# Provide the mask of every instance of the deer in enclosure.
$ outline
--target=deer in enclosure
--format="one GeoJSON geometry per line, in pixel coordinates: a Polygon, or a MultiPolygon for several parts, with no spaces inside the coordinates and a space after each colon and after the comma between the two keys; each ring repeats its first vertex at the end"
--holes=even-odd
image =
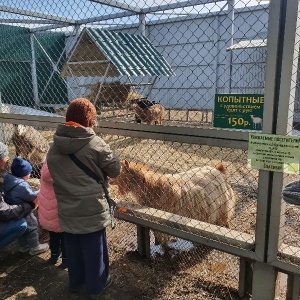
{"type": "Polygon", "coordinates": [[[49,149],[49,144],[48,142],[39,131],[30,126],[19,124],[20,125],[14,124],[14,132],[12,136],[12,141],[15,147],[16,151],[16,156],[19,156],[27,160],[32,164],[33,168],[33,175],[39,176],[39,171],[42,165],[46,158],[46,155],[49,149]]]}
{"type": "MultiPolygon", "coordinates": [[[[116,178],[108,180],[111,185],[117,185],[120,195],[124,196],[130,193],[134,196],[139,204],[194,219],[230,228],[230,221],[232,217],[236,200],[235,193],[229,184],[228,184],[224,175],[225,170],[222,164],[218,164],[215,168],[207,166],[195,168],[184,172],[172,174],[164,174],[152,171],[148,166],[133,162],[129,162],[125,160],[121,162],[122,168],[120,175],[116,178]]],[[[167,244],[171,236],[154,231],[155,243],[168,248],[167,244]]]]}
{"type": "Polygon", "coordinates": [[[159,124],[161,125],[165,115],[165,108],[160,104],[153,101],[151,101],[144,99],[146,100],[141,100],[134,104],[133,107],[135,114],[135,119],[137,123],[142,123],[142,122],[146,123],[150,125],[154,122],[154,124],[159,124]]]}
{"type": "Polygon", "coordinates": [[[252,119],[253,127],[254,129],[261,128],[262,128],[262,123],[263,119],[259,117],[255,117],[254,115],[250,115],[251,119],[252,119]]]}

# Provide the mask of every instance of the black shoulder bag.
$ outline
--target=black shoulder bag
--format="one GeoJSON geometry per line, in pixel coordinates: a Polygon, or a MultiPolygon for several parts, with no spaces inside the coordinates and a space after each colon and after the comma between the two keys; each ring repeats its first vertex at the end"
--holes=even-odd
{"type": "Polygon", "coordinates": [[[105,194],[105,197],[109,206],[110,213],[111,219],[111,226],[113,230],[115,228],[114,217],[114,211],[117,206],[115,201],[110,197],[109,192],[107,188],[101,178],[97,175],[88,167],[72,153],[73,154],[69,154],[70,159],[80,168],[89,176],[94,179],[97,183],[101,184],[105,194]]]}

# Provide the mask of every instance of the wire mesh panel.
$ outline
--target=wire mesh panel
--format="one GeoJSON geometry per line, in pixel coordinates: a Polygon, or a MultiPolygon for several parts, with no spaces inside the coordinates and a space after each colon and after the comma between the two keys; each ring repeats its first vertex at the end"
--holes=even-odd
{"type": "MultiPolygon", "coordinates": [[[[10,157],[20,156],[30,161],[34,168],[31,184],[35,189],[39,188],[40,167],[45,160],[55,130],[53,126],[42,124],[46,117],[63,121],[69,102],[76,98],[85,97],[95,105],[100,126],[95,130],[122,159],[122,171],[119,177],[110,180],[110,192],[118,204],[116,230],[108,229],[111,268],[115,289],[107,295],[108,299],[239,299],[241,273],[239,252],[254,257],[257,214],[258,172],[248,166],[247,151],[238,138],[231,144],[215,130],[210,138],[224,141],[223,145],[193,136],[189,142],[178,139],[175,127],[214,129],[216,113],[215,104],[217,94],[256,95],[263,96],[265,89],[266,50],[269,14],[269,1],[244,0],[212,1],[128,1],[72,0],[67,2],[55,1],[4,1],[0,7],[0,77],[1,113],[12,116],[8,122],[1,125],[1,140],[9,145],[10,157]],[[137,255],[141,231],[149,229],[150,260],[143,260],[137,255]],[[136,227],[133,221],[151,226],[136,227]],[[104,128],[114,133],[100,133],[104,128]],[[39,116],[34,121],[26,116],[39,116]],[[167,139],[170,131],[173,139],[167,139]]],[[[32,297],[38,299],[80,299],[83,295],[70,295],[65,289],[68,273],[55,267],[44,266],[49,253],[41,255],[36,259],[16,255],[13,245],[9,250],[0,253],[5,263],[1,273],[3,289],[0,298],[32,297]],[[32,275],[24,280],[24,268],[20,265],[26,265],[32,275]]],[[[233,98],[223,107],[227,113],[218,116],[232,129],[239,129],[230,120],[243,120],[238,125],[257,130],[263,129],[251,127],[256,113],[246,98],[233,98]]],[[[296,220],[298,216],[297,208],[288,205],[282,212],[286,217],[284,243],[292,253],[293,260],[298,254],[296,220]]],[[[295,104],[289,117],[297,122],[298,89],[296,89],[295,104]]],[[[41,229],[41,239],[47,241],[48,234],[41,229]]],[[[283,284],[278,300],[282,298],[286,288],[283,284]]],[[[241,296],[252,297],[246,293],[241,296]]]]}
{"type": "MultiPolygon", "coordinates": [[[[144,172],[143,185],[136,173],[128,182],[122,175],[111,183],[111,194],[118,203],[124,204],[124,200],[130,204],[142,204],[145,208],[144,213],[135,212],[137,216],[158,224],[166,222],[169,227],[183,231],[183,237],[177,238],[169,234],[165,236],[154,230],[150,234],[151,260],[147,262],[138,257],[137,231],[135,225],[117,219],[115,230],[108,228],[108,237],[111,256],[111,269],[117,288],[113,297],[130,290],[128,300],[137,297],[164,299],[186,297],[186,299],[193,299],[200,296],[209,299],[221,298],[225,299],[229,296],[234,299],[238,298],[239,258],[183,238],[186,233],[197,235],[196,227],[208,232],[208,239],[231,243],[235,240],[235,247],[253,247],[256,213],[257,171],[247,168],[247,151],[179,143],[110,135],[105,134],[101,136],[122,159],[138,167],[131,171],[144,172]],[[199,180],[188,186],[195,195],[186,195],[188,182],[185,173],[190,181],[198,175],[187,171],[199,168],[199,180]],[[159,184],[165,177],[171,179],[170,174],[174,174],[174,181],[164,185],[159,184]],[[212,180],[223,182],[225,190],[221,187],[211,185],[212,180]],[[221,163],[227,172],[224,174],[214,167],[221,163]],[[137,288],[136,283],[137,278],[143,278],[144,284],[137,288]],[[149,175],[157,180],[147,187],[149,175]],[[180,194],[167,197],[173,188],[180,194]],[[122,190],[125,183],[130,185],[122,190]],[[202,190],[197,190],[199,182],[202,190]],[[194,219],[192,223],[188,218],[194,219]],[[225,231],[230,226],[231,230],[225,231]],[[157,208],[160,212],[152,208],[157,208]]],[[[16,245],[12,245],[0,253],[4,263],[2,271],[3,286],[10,282],[9,288],[4,290],[2,295],[5,299],[12,295],[21,295],[36,296],[38,300],[50,297],[66,297],[65,285],[67,280],[66,271],[44,264],[50,254],[42,254],[37,261],[25,255],[18,255],[16,245]],[[20,259],[33,274],[22,283],[23,289],[18,283],[24,269],[19,267],[20,259]],[[49,282],[49,276],[55,276],[54,284],[49,287],[49,292],[41,291],[44,280],[49,282]],[[16,268],[13,273],[9,270],[12,266],[16,268]]],[[[40,138],[41,145],[52,142],[54,128],[28,126],[26,133],[31,133],[28,137],[21,136],[16,148],[14,139],[8,143],[11,158],[15,156],[16,149],[25,149],[29,139],[40,138]]],[[[37,190],[39,186],[39,175],[38,173],[29,180],[32,187],[37,190]]],[[[40,227],[40,240],[46,242],[49,238],[47,232],[40,227]]],[[[15,125],[4,124],[6,127],[15,133],[15,125]]]]}
{"type": "MultiPolygon", "coordinates": [[[[249,169],[245,165],[247,161],[245,151],[231,150],[219,148],[167,142],[144,140],[133,138],[122,138],[109,143],[112,145],[117,144],[116,151],[122,153],[123,162],[121,175],[116,179],[111,179],[111,187],[117,198],[124,199],[146,206],[176,214],[178,224],[181,216],[207,222],[229,228],[234,228],[232,224],[234,216],[239,210],[243,211],[242,207],[250,205],[247,210],[253,217],[252,222],[243,223],[243,227],[239,227],[240,220],[236,223],[237,229],[248,233],[253,233],[253,225],[255,221],[255,196],[257,192],[257,172],[249,169]],[[223,164],[226,169],[226,175],[224,169],[219,170],[223,164]],[[246,176],[249,182],[244,182],[246,176]]],[[[144,213],[155,214],[155,210],[146,209],[144,213]]],[[[220,228],[214,227],[210,230],[217,232],[220,228]]],[[[238,214],[242,219],[245,212],[238,214]]],[[[185,228],[184,218],[181,226],[185,228]]],[[[244,216],[248,221],[250,219],[244,216]]],[[[251,237],[248,242],[251,243],[251,237]]]]}
{"type": "Polygon", "coordinates": [[[266,34],[268,25],[268,1],[218,1],[205,4],[201,2],[179,4],[168,2],[145,4],[141,2],[129,1],[120,6],[116,5],[103,4],[99,1],[80,1],[72,0],[69,5],[61,5],[60,1],[40,4],[32,2],[30,6],[25,3],[4,3],[1,12],[3,22],[1,26],[2,47],[1,64],[1,98],[3,103],[26,106],[52,111],[66,107],[69,101],[77,97],[86,97],[96,104],[103,115],[103,119],[113,119],[123,122],[153,122],[179,126],[213,125],[214,96],[218,93],[262,94],[264,87],[264,70],[266,59],[266,34]],[[158,106],[150,107],[154,104],[162,104],[164,110],[158,106]],[[134,115],[149,114],[141,118],[134,115]],[[124,116],[124,109],[128,112],[124,116]]]}

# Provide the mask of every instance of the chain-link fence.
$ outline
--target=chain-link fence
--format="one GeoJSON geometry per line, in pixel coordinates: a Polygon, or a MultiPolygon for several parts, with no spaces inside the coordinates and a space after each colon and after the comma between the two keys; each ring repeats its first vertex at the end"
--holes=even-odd
{"type": "MultiPolygon", "coordinates": [[[[294,55],[292,78],[295,87],[289,90],[290,100],[288,116],[282,115],[284,124],[290,124],[289,130],[278,132],[270,131],[264,100],[268,80],[266,66],[280,62],[269,54],[268,44],[276,45],[281,43],[270,32],[270,8],[277,12],[276,2],[249,0],[207,1],[123,1],[75,0],[66,2],[55,0],[51,1],[5,1],[0,7],[0,79],[2,140],[9,146],[10,157],[21,156],[33,164],[33,177],[30,182],[35,189],[39,188],[40,168],[45,159],[58,123],[64,122],[65,111],[71,100],[80,97],[88,98],[97,108],[97,124],[95,131],[122,159],[122,171],[119,177],[110,181],[110,192],[119,205],[116,211],[116,228],[108,231],[111,272],[114,279],[113,288],[104,295],[104,299],[245,299],[252,298],[252,282],[259,289],[254,262],[265,263],[268,255],[269,264],[280,270],[276,286],[266,297],[273,293],[279,299],[286,299],[290,294],[286,273],[299,274],[298,208],[292,205],[274,206],[263,191],[270,183],[262,177],[259,171],[248,166],[248,132],[260,132],[290,135],[298,135],[298,55],[294,55]],[[275,242],[268,245],[268,228],[275,242]],[[270,213],[275,221],[269,226],[270,213]]],[[[18,253],[14,245],[1,251],[1,299],[85,299],[84,294],[74,295],[67,291],[67,271],[45,264],[49,252],[33,258],[18,253]]],[[[282,183],[296,179],[297,175],[275,179],[281,189],[282,183]]],[[[48,240],[47,232],[41,229],[41,240],[48,240]]],[[[295,48],[300,48],[296,37],[295,48]]]]}

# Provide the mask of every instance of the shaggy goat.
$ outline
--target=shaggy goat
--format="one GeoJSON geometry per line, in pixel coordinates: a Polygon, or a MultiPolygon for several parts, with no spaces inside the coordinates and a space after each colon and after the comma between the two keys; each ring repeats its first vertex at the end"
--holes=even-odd
{"type": "Polygon", "coordinates": [[[42,165],[46,158],[47,153],[49,148],[49,144],[47,140],[41,135],[39,131],[30,126],[24,125],[19,124],[19,125],[15,124],[14,126],[15,130],[12,136],[12,141],[15,147],[16,151],[16,156],[20,156],[28,161],[32,164],[33,168],[33,175],[38,178],[40,174],[39,172],[42,165]]]}
{"type": "MultiPolygon", "coordinates": [[[[174,174],[163,174],[155,172],[145,165],[126,161],[121,161],[122,167],[120,175],[116,178],[109,180],[110,184],[117,185],[121,195],[132,194],[140,204],[186,217],[222,226],[230,227],[230,221],[233,214],[236,197],[231,187],[226,181],[222,164],[219,164],[214,168],[207,166],[192,169],[188,171],[174,174]]],[[[167,243],[171,238],[163,233],[154,232],[155,238],[155,242],[162,245],[167,248],[167,243]]]]}
{"type": "Polygon", "coordinates": [[[165,113],[165,108],[160,104],[153,101],[146,100],[142,100],[133,105],[133,107],[135,114],[135,119],[137,123],[145,122],[146,123],[150,125],[153,121],[156,124],[160,124],[161,126],[165,113]]]}

